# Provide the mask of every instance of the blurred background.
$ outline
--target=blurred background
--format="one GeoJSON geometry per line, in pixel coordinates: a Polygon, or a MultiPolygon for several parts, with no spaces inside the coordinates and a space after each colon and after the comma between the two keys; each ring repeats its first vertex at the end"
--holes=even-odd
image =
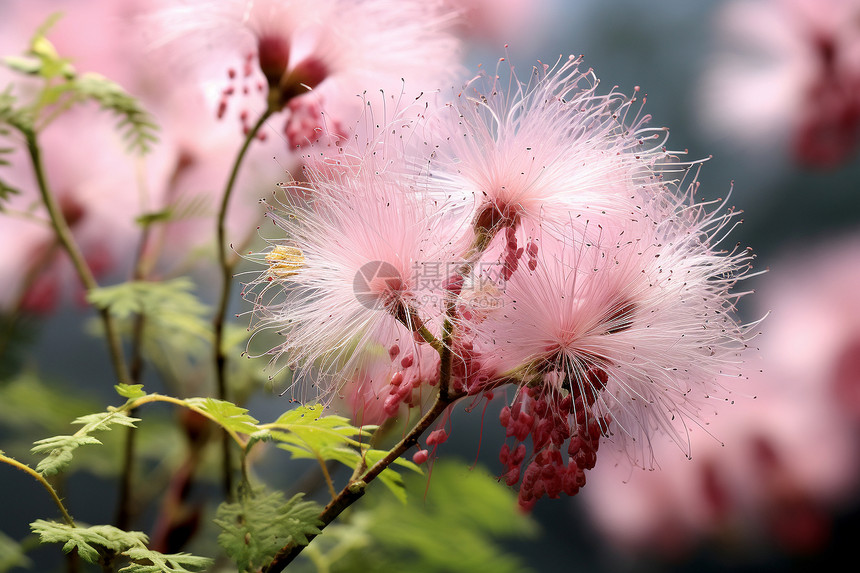
{"type": "MultiPolygon", "coordinates": [[[[748,359],[748,384],[692,439],[692,460],[671,444],[655,446],[656,466],[643,471],[610,456],[601,457],[576,499],[541,500],[532,512],[540,533],[504,543],[536,572],[564,566],[576,571],[780,571],[834,565],[851,552],[860,532],[860,167],[857,145],[860,134],[860,0],[662,0],[654,3],[635,0],[473,1],[476,16],[462,28],[469,45],[465,67],[473,73],[479,63],[491,68],[502,55],[511,59],[524,78],[536,59],[551,64],[561,55],[583,54],[607,92],[614,86],[627,95],[640,85],[653,125],[670,127],[669,145],[691,160],[708,158],[699,175],[701,200],[724,198],[744,215],[727,241],[754,248],[761,273],[739,286],[757,293],[742,300],[739,312],[750,322],[768,314],[748,359]]],[[[88,312],[71,297],[15,329],[14,344],[29,347],[27,358],[3,364],[6,404],[0,404],[0,448],[12,451],[28,422],[38,438],[50,434],[52,414],[14,419],[26,394],[8,391],[25,367],[37,364],[42,379],[63,380],[70,413],[79,401],[115,400],[98,380],[110,374],[101,358],[102,341],[78,332],[88,312]]],[[[452,438],[438,452],[442,458],[462,457],[463,471],[477,459],[491,474],[499,469],[497,453],[502,442],[497,404],[490,405],[483,419],[458,410],[452,418],[452,438]]],[[[98,0],[19,2],[0,0],[0,45],[6,54],[21,52],[33,28],[51,11],[64,10],[73,26],[81,25],[75,14],[92,14],[98,0]]],[[[0,470],[0,531],[17,540],[27,535],[27,523],[54,510],[27,477],[0,470]]],[[[73,505],[97,491],[110,501],[115,497],[96,456],[86,464],[95,476],[73,475],[67,485],[72,513],[95,523],[113,510],[73,505]]],[[[94,38],[70,32],[55,41],[60,49],[94,62],[118,32],[101,23],[104,38],[94,38]]],[[[0,271],[9,273],[22,268],[20,239],[7,225],[0,271]]],[[[280,414],[287,406],[269,392],[252,397],[248,406],[259,420],[280,414]]],[[[289,159],[267,156],[260,177],[272,184],[289,166],[289,159]]],[[[267,461],[259,471],[287,483],[290,469],[267,461]]],[[[67,141],[70,163],[92,161],[67,141]]],[[[0,301],[7,305],[16,286],[5,280],[0,301]]],[[[52,564],[56,556],[42,549],[30,558],[52,564]]],[[[164,452],[165,444],[142,444],[143,451],[164,452]]],[[[101,73],[128,73],[115,63],[101,73]]],[[[205,283],[207,271],[193,269],[205,283]]],[[[245,309],[236,296],[234,311],[245,309]]]]}

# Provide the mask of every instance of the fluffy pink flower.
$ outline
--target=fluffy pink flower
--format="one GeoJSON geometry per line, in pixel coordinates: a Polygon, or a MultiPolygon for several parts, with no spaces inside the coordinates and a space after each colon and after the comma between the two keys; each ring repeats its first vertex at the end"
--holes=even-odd
{"type": "Polygon", "coordinates": [[[336,136],[351,133],[363,111],[362,93],[376,99],[381,90],[387,94],[400,94],[404,80],[417,91],[437,88],[457,74],[458,41],[445,31],[452,18],[440,12],[435,4],[414,0],[399,1],[377,0],[358,2],[347,0],[231,0],[224,2],[189,0],[166,8],[156,19],[163,25],[158,41],[186,54],[210,80],[210,86],[220,92],[215,112],[220,118],[228,113],[237,114],[245,129],[267,105],[284,111],[271,121],[282,125],[281,132],[292,148],[318,140],[325,132],[336,136]]]}
{"type": "Polygon", "coordinates": [[[591,70],[579,70],[581,60],[572,57],[551,68],[545,65],[534,67],[528,83],[522,83],[511,70],[508,81],[496,76],[482,75],[467,84],[448,108],[437,115],[440,144],[436,159],[431,163],[434,176],[449,184],[451,195],[462,198],[463,204],[474,211],[474,226],[479,233],[503,226],[515,226],[522,220],[549,225],[568,225],[573,219],[581,229],[590,217],[610,212],[626,218],[629,211],[663,196],[659,181],[654,178],[654,166],[669,161],[663,145],[667,130],[646,127],[647,116],[640,116],[640,102],[616,92],[599,96],[598,82],[591,70]]]}
{"type": "MultiPolygon", "coordinates": [[[[564,241],[523,224],[518,233],[506,231],[500,265],[500,302],[497,309],[465,327],[489,349],[481,361],[492,365],[498,378],[518,380],[530,389],[513,402],[527,416],[522,420],[512,411],[501,423],[521,442],[531,435],[536,465],[548,466],[551,454],[568,443],[572,461],[581,446],[576,437],[589,441],[588,450],[595,455],[601,439],[608,437],[625,447],[638,465],[653,464],[651,442],[661,439],[654,431],[665,433],[688,452],[688,429],[698,424],[708,399],[725,394],[729,379],[739,375],[740,354],[751,334],[733,315],[738,293],[731,292],[736,282],[746,274],[751,257],[747,251],[721,252],[712,247],[722,238],[731,215],[710,214],[690,199],[679,200],[673,213],[651,214],[637,213],[626,220],[609,217],[590,221],[596,232],[582,233],[572,226],[564,230],[564,241]]],[[[542,493],[529,489],[525,472],[520,502],[526,505],[542,493]]],[[[594,459],[581,459],[574,464],[580,470],[593,468],[594,459]]],[[[520,463],[509,465],[510,482],[516,482],[520,463]]],[[[570,473],[559,457],[550,465],[570,473]]],[[[570,476],[574,480],[584,483],[584,476],[570,476]]]]}
{"type": "Polygon", "coordinates": [[[261,322],[259,329],[274,328],[284,336],[284,344],[272,351],[277,357],[287,355],[287,365],[298,370],[301,377],[312,373],[321,380],[323,393],[340,386],[365,364],[366,346],[395,345],[407,350],[406,341],[425,345],[419,331],[426,328],[438,337],[449,262],[458,260],[457,232],[461,225],[450,217],[439,217],[440,210],[418,189],[409,187],[408,169],[398,170],[381,156],[368,155],[358,166],[309,165],[304,171],[312,187],[298,185],[291,190],[295,197],[268,212],[276,226],[286,232],[287,241],[277,241],[265,255],[270,268],[254,282],[255,312],[261,322]],[[310,201],[300,195],[308,190],[314,194],[310,201]]]}
{"type": "Polygon", "coordinates": [[[816,550],[826,542],[833,514],[856,496],[860,468],[856,427],[857,390],[860,386],[860,372],[855,368],[860,311],[855,293],[860,286],[860,242],[854,237],[775,261],[771,272],[759,279],[757,306],[769,309],[768,327],[757,341],[760,356],[749,356],[746,371],[750,380],[732,403],[717,404],[705,427],[690,427],[691,460],[671,455],[662,444],[653,444],[660,454],[658,467],[650,472],[631,470],[611,457],[602,458],[584,495],[585,505],[601,531],[614,543],[634,550],[660,550],[675,554],[690,549],[705,538],[719,542],[727,529],[739,532],[732,540],[760,540],[764,535],[792,554],[816,550]]]}
{"type": "Polygon", "coordinates": [[[717,54],[704,80],[705,124],[712,132],[746,143],[751,149],[767,149],[786,141],[791,147],[787,152],[803,164],[830,168],[853,156],[860,138],[860,35],[860,2],[852,0],[736,0],[725,4],[718,17],[718,38],[726,45],[717,54]]]}

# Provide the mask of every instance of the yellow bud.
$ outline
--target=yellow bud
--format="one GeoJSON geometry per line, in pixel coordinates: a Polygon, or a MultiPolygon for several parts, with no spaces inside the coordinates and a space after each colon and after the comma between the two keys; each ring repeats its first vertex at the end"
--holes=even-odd
{"type": "Polygon", "coordinates": [[[286,278],[296,274],[304,265],[305,261],[302,251],[295,247],[281,245],[277,245],[266,256],[266,261],[270,266],[269,270],[271,274],[281,278],[286,278]]]}

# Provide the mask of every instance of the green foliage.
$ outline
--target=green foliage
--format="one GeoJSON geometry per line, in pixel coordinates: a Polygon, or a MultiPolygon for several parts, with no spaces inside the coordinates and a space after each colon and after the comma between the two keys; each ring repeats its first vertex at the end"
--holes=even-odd
{"type": "Polygon", "coordinates": [[[65,435],[55,436],[36,441],[31,451],[36,454],[47,454],[45,458],[37,465],[36,470],[44,475],[54,475],[66,469],[73,458],[73,451],[83,445],[94,444],[101,445],[101,441],[89,435],[90,432],[111,430],[113,425],[132,427],[139,419],[130,417],[123,412],[115,410],[80,417],[73,421],[74,424],[83,424],[82,428],[73,435],[65,435]]]}
{"type": "Polygon", "coordinates": [[[24,553],[21,545],[0,531],[0,573],[5,573],[10,570],[17,567],[27,568],[31,566],[31,563],[24,553]]]}
{"type": "Polygon", "coordinates": [[[73,451],[81,446],[91,444],[102,444],[99,440],[90,436],[77,436],[64,435],[47,438],[36,442],[31,451],[36,454],[48,454],[45,458],[40,461],[36,468],[38,472],[44,475],[54,475],[66,469],[73,459],[73,451]]]}
{"type": "Polygon", "coordinates": [[[191,332],[204,337],[209,336],[209,329],[203,325],[202,317],[209,313],[209,308],[201,302],[192,292],[195,286],[189,277],[180,277],[175,279],[161,282],[135,281],[126,282],[113,286],[94,289],[87,294],[88,302],[101,309],[108,309],[114,317],[120,320],[127,319],[138,314],[148,315],[150,321],[155,320],[167,327],[191,332]]]}
{"type": "Polygon", "coordinates": [[[97,563],[102,558],[111,554],[119,554],[132,547],[144,545],[148,540],[145,534],[138,532],[127,532],[109,525],[100,525],[88,527],[78,527],[46,520],[37,520],[31,524],[31,528],[34,533],[38,534],[42,543],[62,543],[64,552],[68,553],[76,548],[81,558],[90,563],[97,563]]]}
{"type": "Polygon", "coordinates": [[[240,407],[230,402],[208,398],[190,398],[184,402],[199,409],[211,416],[220,425],[227,430],[249,435],[257,433],[259,429],[257,425],[258,420],[247,414],[248,410],[240,407]]]}
{"type": "MultiPolygon", "coordinates": [[[[28,118],[19,113],[15,107],[16,100],[11,91],[11,87],[8,87],[0,93],[0,138],[8,137],[9,133],[7,126],[12,126],[25,125],[29,124],[28,118]]],[[[8,200],[12,195],[20,194],[19,190],[12,187],[0,177],[0,212],[2,212],[2,206],[3,202],[8,200]]],[[[0,146],[0,167],[10,165],[9,161],[4,157],[14,153],[14,147],[10,147],[0,146]]]]}
{"type": "Polygon", "coordinates": [[[121,569],[121,573],[186,573],[200,571],[212,564],[211,559],[185,554],[163,554],[150,550],[146,546],[148,539],[144,533],[132,531],[128,532],[109,525],[81,527],[44,520],[37,520],[31,524],[31,529],[39,536],[42,543],[62,543],[64,553],[76,550],[81,558],[90,563],[109,563],[119,555],[123,555],[132,561],[129,565],[121,569]]]}
{"type": "MultiPolygon", "coordinates": [[[[128,94],[116,83],[98,74],[77,72],[68,59],[60,57],[53,45],[46,37],[47,32],[60,16],[54,15],[36,31],[24,56],[18,57],[6,57],[4,61],[9,68],[23,74],[44,79],[44,86],[34,102],[26,108],[31,119],[26,127],[17,117],[15,122],[6,121],[23,131],[33,132],[38,129],[33,125],[41,121],[40,130],[55,117],[70,107],[81,102],[91,101],[119,118],[118,130],[126,141],[130,151],[142,154],[149,152],[151,144],[157,140],[156,134],[158,127],[148,112],[143,109],[136,99],[128,94]]],[[[0,110],[0,122],[4,113],[0,110]]]]}
{"type": "Polygon", "coordinates": [[[9,126],[14,128],[19,131],[25,132],[33,130],[34,116],[31,109],[17,106],[17,100],[13,93],[11,86],[7,86],[0,95],[0,135],[5,136],[9,136],[9,131],[3,126],[9,126]]]}
{"type": "Polygon", "coordinates": [[[516,573],[530,570],[517,558],[503,551],[502,538],[532,537],[537,530],[531,519],[518,511],[514,495],[494,478],[478,470],[469,470],[457,462],[435,464],[428,487],[426,478],[413,477],[407,481],[407,489],[419,495],[411,496],[408,511],[389,497],[370,494],[350,522],[331,525],[317,543],[306,549],[319,570],[327,569],[333,573],[367,573],[395,571],[407,571],[411,573],[492,571],[502,573],[516,573]]]}
{"type": "Polygon", "coordinates": [[[183,368],[178,362],[182,356],[191,356],[199,362],[209,358],[211,351],[212,328],[209,316],[210,309],[197,298],[193,292],[195,286],[189,277],[180,277],[175,279],[162,282],[132,281],[89,291],[87,300],[97,308],[109,310],[123,333],[130,337],[135,325],[135,319],[140,315],[144,316],[141,345],[143,353],[168,379],[186,379],[194,368],[194,364],[183,368]]]}
{"type": "Polygon", "coordinates": [[[287,501],[281,492],[266,492],[261,488],[242,496],[240,502],[220,504],[214,522],[223,529],[218,538],[218,543],[235,562],[240,571],[255,571],[269,563],[278,551],[287,544],[306,545],[309,541],[308,537],[320,533],[319,515],[322,508],[316,503],[302,500],[303,494],[298,494],[287,501]]]}
{"type": "MultiPolygon", "coordinates": [[[[286,412],[273,423],[266,426],[272,429],[272,438],[278,442],[278,447],[287,450],[296,458],[316,459],[322,463],[328,460],[335,460],[353,469],[361,463],[363,456],[368,466],[372,465],[381,459],[388,452],[364,448],[358,449],[362,444],[354,438],[369,436],[376,426],[364,426],[360,428],[353,426],[347,418],[335,415],[322,417],[323,406],[316,405],[311,407],[302,406],[286,412]]],[[[405,502],[406,498],[402,477],[389,467],[379,475],[379,480],[387,486],[398,499],[405,502]]],[[[421,474],[420,467],[409,461],[398,458],[394,463],[421,474]]]]}
{"type": "Polygon", "coordinates": [[[147,111],[142,108],[136,99],[128,94],[116,83],[100,75],[92,73],[86,73],[76,76],[68,85],[68,90],[71,95],[71,101],[95,101],[105,110],[117,115],[119,119],[118,128],[122,136],[126,140],[129,150],[141,154],[148,153],[151,149],[151,145],[159,140],[155,134],[159,128],[147,111]]]}
{"type": "Polygon", "coordinates": [[[267,426],[273,430],[273,436],[280,442],[280,446],[296,454],[309,454],[315,457],[317,453],[326,448],[347,445],[359,446],[359,442],[354,439],[355,436],[369,436],[376,426],[365,426],[361,428],[354,427],[346,417],[335,415],[323,416],[324,407],[320,404],[311,406],[300,406],[284,413],[273,423],[267,426]]]}
{"type": "Polygon", "coordinates": [[[120,396],[130,399],[135,399],[146,395],[146,393],[143,389],[143,384],[129,384],[121,383],[114,386],[115,389],[120,396]]]}
{"type": "Polygon", "coordinates": [[[144,547],[132,547],[122,553],[131,559],[133,563],[121,569],[119,573],[188,573],[205,570],[213,563],[211,559],[183,553],[177,554],[163,554],[149,550],[144,547]]]}

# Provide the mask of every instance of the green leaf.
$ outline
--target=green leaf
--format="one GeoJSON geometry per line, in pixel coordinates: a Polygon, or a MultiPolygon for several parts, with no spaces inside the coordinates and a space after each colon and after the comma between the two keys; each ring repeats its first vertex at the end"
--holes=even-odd
{"type": "MultiPolygon", "coordinates": [[[[17,105],[17,100],[12,91],[12,86],[7,86],[0,95],[0,125],[8,125],[20,131],[32,131],[34,119],[32,110],[26,107],[17,105]]],[[[7,130],[0,133],[3,135],[8,135],[7,130]]]]}
{"type": "Polygon", "coordinates": [[[143,389],[143,384],[129,384],[121,383],[114,386],[115,389],[120,396],[130,399],[135,399],[146,395],[146,393],[143,389]]]}
{"type": "Polygon", "coordinates": [[[70,88],[79,99],[96,101],[102,108],[115,114],[120,118],[118,129],[128,144],[129,150],[143,155],[151,151],[151,144],[158,141],[157,135],[158,127],[153,118],[139,103],[136,99],[123,90],[118,84],[98,74],[92,73],[87,73],[76,76],[70,88]]]}
{"type": "Polygon", "coordinates": [[[459,462],[439,462],[435,466],[428,485],[427,478],[412,476],[406,480],[407,491],[419,493],[408,510],[389,497],[376,495],[371,491],[349,523],[341,522],[330,525],[314,545],[321,563],[314,560],[321,571],[326,568],[333,573],[381,573],[389,571],[407,571],[411,573],[491,571],[502,573],[518,573],[530,570],[516,555],[506,553],[504,543],[505,538],[527,538],[536,535],[536,524],[519,510],[513,493],[484,471],[468,469],[459,462]]]}
{"type": "Polygon", "coordinates": [[[48,454],[37,466],[36,470],[44,475],[54,475],[66,469],[73,458],[73,451],[83,445],[94,444],[101,445],[101,441],[89,435],[90,432],[110,430],[113,425],[120,425],[128,427],[135,427],[134,423],[141,420],[129,416],[121,411],[114,410],[110,411],[82,416],[73,421],[74,424],[80,424],[84,426],[74,435],[63,435],[51,437],[36,441],[31,451],[36,454],[48,454]]]}
{"type": "Polygon", "coordinates": [[[141,419],[131,417],[121,411],[113,410],[112,411],[90,414],[75,419],[72,423],[79,424],[84,426],[81,431],[88,433],[94,431],[103,431],[110,430],[112,425],[120,425],[128,427],[136,427],[135,423],[141,419]]]}
{"type": "Polygon", "coordinates": [[[268,425],[273,431],[274,438],[286,445],[292,445],[306,450],[315,456],[325,448],[346,445],[357,446],[361,444],[353,437],[368,436],[376,426],[365,426],[361,428],[354,427],[346,417],[335,415],[323,416],[323,405],[315,405],[310,407],[300,406],[283,414],[273,423],[268,425]]]}
{"type": "Polygon", "coordinates": [[[308,536],[319,534],[322,523],[319,518],[322,508],[316,503],[302,500],[303,494],[298,494],[286,502],[281,492],[265,493],[261,487],[235,503],[222,503],[217,510],[215,522],[223,530],[218,537],[218,543],[235,562],[240,571],[255,571],[269,563],[277,552],[287,544],[306,545],[309,541],[308,536]]]}
{"type": "Polygon", "coordinates": [[[127,320],[139,314],[147,315],[146,326],[160,334],[178,330],[206,339],[211,338],[211,328],[204,318],[208,315],[209,307],[200,302],[192,292],[194,285],[189,277],[180,277],[175,279],[161,282],[133,281],[91,290],[87,295],[88,302],[100,309],[107,309],[118,320],[127,320]]]}
{"type": "Polygon", "coordinates": [[[127,532],[109,525],[100,525],[88,527],[78,527],[56,522],[43,520],[37,520],[31,524],[31,528],[34,533],[38,534],[42,543],[63,543],[63,551],[68,553],[76,548],[81,558],[90,563],[97,563],[102,556],[108,556],[121,553],[131,547],[144,546],[148,539],[146,535],[140,532],[127,532]]]}
{"type": "Polygon", "coordinates": [[[176,554],[163,554],[141,547],[133,547],[122,553],[132,559],[133,563],[121,569],[119,573],[190,573],[206,569],[213,563],[212,559],[192,555],[184,553],[176,554]]]}
{"type": "MultiPolygon", "coordinates": [[[[364,426],[360,428],[353,426],[348,419],[338,415],[322,416],[323,405],[316,405],[311,407],[301,406],[285,413],[272,424],[266,425],[272,432],[272,438],[278,442],[278,447],[288,451],[296,458],[316,459],[320,461],[335,460],[353,469],[360,465],[363,455],[369,467],[381,459],[388,453],[381,450],[366,449],[356,438],[368,436],[376,426],[364,426]]],[[[380,481],[387,486],[398,499],[405,502],[406,496],[401,476],[390,467],[379,475],[380,481]]],[[[399,459],[393,463],[421,474],[421,469],[410,461],[399,459]]]]}
{"type": "Polygon", "coordinates": [[[36,454],[47,454],[47,457],[40,461],[36,468],[38,472],[46,476],[56,474],[66,469],[73,458],[73,451],[81,446],[91,444],[102,444],[99,440],[90,436],[84,435],[80,436],[56,436],[37,441],[31,451],[36,454]]]}
{"type": "Polygon", "coordinates": [[[171,220],[173,211],[170,207],[162,210],[146,213],[145,213],[135,218],[135,223],[144,228],[158,222],[165,222],[171,220]]]}
{"type": "Polygon", "coordinates": [[[128,532],[109,525],[82,527],[42,520],[37,520],[31,524],[31,529],[39,536],[42,543],[63,543],[63,551],[67,553],[76,549],[81,558],[91,563],[108,562],[120,553],[126,556],[133,562],[119,571],[123,573],[190,573],[203,570],[212,564],[212,559],[185,554],[164,554],[150,550],[146,546],[148,539],[144,533],[132,531],[128,532]]]}
{"type": "Polygon", "coordinates": [[[258,420],[247,414],[248,410],[240,407],[230,402],[209,398],[190,398],[185,400],[186,403],[203,411],[210,415],[215,421],[225,429],[249,435],[255,434],[261,429],[257,426],[258,420]]]}

